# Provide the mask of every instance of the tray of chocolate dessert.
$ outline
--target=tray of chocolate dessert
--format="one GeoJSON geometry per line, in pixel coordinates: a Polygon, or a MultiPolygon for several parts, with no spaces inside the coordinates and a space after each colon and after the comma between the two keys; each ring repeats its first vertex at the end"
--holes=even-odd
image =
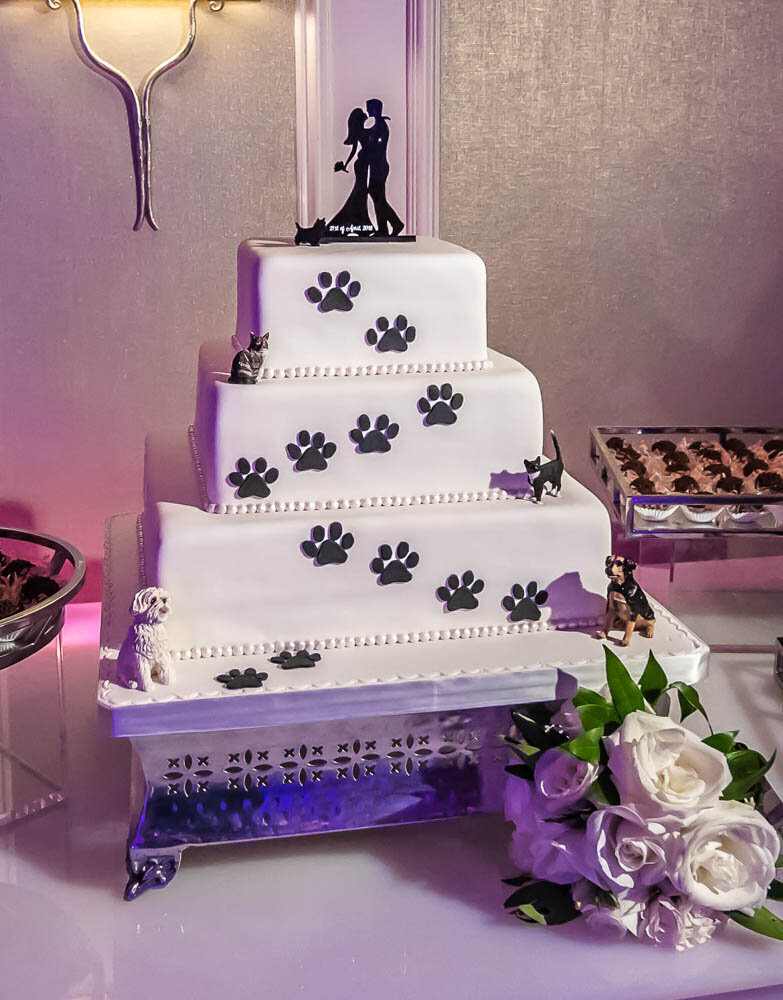
{"type": "Polygon", "coordinates": [[[64,622],[64,608],[81,590],[85,577],[85,559],[75,547],[57,537],[19,529],[0,528],[0,670],[10,666],[40,650],[57,636],[64,622]]]}
{"type": "Polygon", "coordinates": [[[592,427],[590,437],[590,456],[606,493],[612,514],[622,524],[627,536],[666,535],[701,537],[707,534],[783,534],[783,428],[741,427],[622,427],[592,427]]]}

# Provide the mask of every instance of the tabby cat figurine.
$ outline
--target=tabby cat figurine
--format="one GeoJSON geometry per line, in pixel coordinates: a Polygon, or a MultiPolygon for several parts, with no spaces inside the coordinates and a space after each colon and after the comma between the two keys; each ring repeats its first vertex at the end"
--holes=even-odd
{"type": "Polygon", "coordinates": [[[549,487],[547,494],[556,496],[560,494],[564,466],[558,442],[554,431],[550,431],[555,451],[555,459],[542,464],[540,456],[531,461],[523,460],[527,472],[530,484],[534,492],[535,502],[541,502],[545,486],[549,487]]]}
{"type": "Polygon", "coordinates": [[[259,336],[251,333],[249,346],[241,350],[234,356],[228,381],[233,384],[256,384],[265,359],[268,347],[269,333],[259,336]]]}

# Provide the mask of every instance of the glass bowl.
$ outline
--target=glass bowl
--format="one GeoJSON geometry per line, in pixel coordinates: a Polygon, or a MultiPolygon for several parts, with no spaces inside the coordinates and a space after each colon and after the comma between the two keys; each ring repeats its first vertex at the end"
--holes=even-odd
{"type": "Polygon", "coordinates": [[[83,555],[72,545],[56,537],[36,532],[9,528],[0,528],[0,551],[4,550],[4,542],[23,543],[26,548],[43,549],[49,562],[48,571],[51,576],[58,576],[67,561],[73,568],[70,578],[52,595],[20,612],[0,619],[0,671],[40,650],[57,636],[63,626],[65,606],[77,595],[84,585],[86,565],[83,555]]]}

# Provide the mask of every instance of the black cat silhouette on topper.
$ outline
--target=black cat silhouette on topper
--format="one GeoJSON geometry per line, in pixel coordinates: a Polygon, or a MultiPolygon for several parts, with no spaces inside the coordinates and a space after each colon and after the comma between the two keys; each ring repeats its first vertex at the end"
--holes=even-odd
{"type": "Polygon", "coordinates": [[[233,384],[256,384],[264,362],[268,348],[269,333],[260,336],[250,333],[250,343],[247,348],[240,349],[234,357],[232,362],[230,375],[228,381],[233,384]]]}
{"type": "Polygon", "coordinates": [[[353,165],[354,183],[339,211],[326,223],[319,219],[313,227],[306,229],[296,224],[295,245],[305,243],[315,246],[319,243],[346,239],[415,240],[414,236],[401,236],[406,224],[388,202],[386,190],[390,169],[388,157],[388,147],[390,139],[389,116],[383,114],[383,102],[376,97],[365,101],[365,107],[355,107],[348,116],[347,135],[343,144],[351,148],[347,157],[334,163],[334,173],[349,173],[349,165],[353,165]],[[375,218],[370,217],[371,207],[375,218]]]}
{"type": "Polygon", "coordinates": [[[554,432],[550,430],[555,452],[555,459],[542,463],[541,456],[531,460],[523,460],[527,472],[530,484],[533,490],[535,502],[541,502],[545,487],[547,487],[547,495],[559,496],[560,492],[564,467],[558,442],[554,432]]]}

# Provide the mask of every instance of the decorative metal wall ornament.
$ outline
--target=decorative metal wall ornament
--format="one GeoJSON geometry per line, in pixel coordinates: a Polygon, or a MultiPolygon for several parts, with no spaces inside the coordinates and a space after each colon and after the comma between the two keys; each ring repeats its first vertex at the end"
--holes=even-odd
{"type": "MultiPolygon", "coordinates": [[[[153,230],[159,230],[152,203],[151,180],[151,156],[152,142],[151,119],[151,98],[153,86],[165,73],[182,63],[192,49],[196,34],[196,5],[199,0],[188,0],[188,34],[184,43],[175,53],[148,72],[136,90],[122,72],[95,52],[86,38],[82,0],[71,0],[76,14],[77,36],[83,52],[96,71],[113,82],[120,92],[126,105],[129,123],[136,189],[136,217],[133,227],[137,232],[146,221],[153,230]]],[[[213,12],[220,12],[227,0],[208,0],[208,7],[213,12]]],[[[60,9],[64,0],[44,0],[51,10],[60,9]]]]}

